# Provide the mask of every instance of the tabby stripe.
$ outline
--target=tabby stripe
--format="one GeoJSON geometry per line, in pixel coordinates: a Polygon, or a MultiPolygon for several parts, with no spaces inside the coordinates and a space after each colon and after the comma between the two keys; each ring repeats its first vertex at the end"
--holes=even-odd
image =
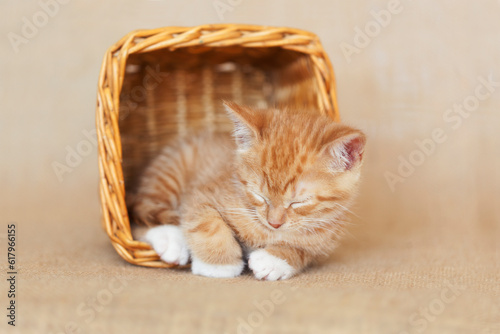
{"type": "MultiPolygon", "coordinates": [[[[166,176],[164,177],[165,179],[169,178],[175,183],[178,189],[181,189],[181,185],[177,179],[176,175],[171,173],[169,170],[165,170],[160,168],[162,166],[153,166],[151,170],[150,171],[152,175],[156,177],[159,177],[166,176]]],[[[170,170],[171,170],[173,166],[168,166],[170,170]]]]}
{"type": "Polygon", "coordinates": [[[296,181],[296,175],[295,175],[291,177],[286,183],[283,189],[283,192],[285,192],[290,185],[294,182],[296,181]]]}
{"type": "Polygon", "coordinates": [[[334,211],[338,210],[338,208],[336,207],[328,207],[318,210],[320,213],[324,214],[334,211]]]}
{"type": "MultiPolygon", "coordinates": [[[[156,184],[156,188],[155,199],[161,202],[165,203],[165,201],[173,207],[179,206],[180,200],[180,193],[169,183],[165,179],[158,178],[158,182],[156,184]]],[[[152,198],[154,195],[148,195],[152,198]]]]}
{"type": "Polygon", "coordinates": [[[162,153],[164,154],[160,155],[157,161],[160,161],[165,163],[166,164],[170,164],[172,161],[173,160],[172,157],[166,155],[166,153],[162,153]]]}
{"type": "MultiPolygon", "coordinates": [[[[188,170],[188,165],[186,161],[184,152],[181,152],[180,157],[180,162],[181,166],[180,166],[181,168],[180,169],[186,171],[188,170]]],[[[179,166],[175,166],[177,167],[179,168],[179,166]]]]}
{"type": "Polygon", "coordinates": [[[269,177],[266,172],[263,171],[263,184],[261,186],[262,189],[263,185],[264,184],[270,185],[271,184],[270,181],[269,177]]]}
{"type": "Polygon", "coordinates": [[[176,203],[176,205],[179,205],[180,201],[180,195],[179,191],[175,189],[172,185],[168,183],[168,181],[162,178],[158,178],[158,179],[165,190],[175,197],[176,203]]]}
{"type": "Polygon", "coordinates": [[[266,150],[262,150],[261,157],[261,165],[264,166],[265,166],[267,161],[268,155],[268,151],[266,150]]]}
{"type": "MultiPolygon", "coordinates": [[[[177,177],[168,171],[164,171],[161,175],[165,176],[165,177],[171,178],[169,179],[175,183],[175,185],[179,191],[182,189],[182,185],[180,181],[177,177]]],[[[164,179],[168,180],[166,178],[164,179]]]]}
{"type": "Polygon", "coordinates": [[[166,204],[171,204],[165,202],[165,198],[164,195],[160,194],[156,193],[145,193],[143,194],[145,198],[146,199],[147,199],[158,202],[166,204]]]}
{"type": "Polygon", "coordinates": [[[320,196],[318,194],[317,199],[319,201],[323,201],[321,202],[327,201],[325,202],[338,201],[340,198],[337,196],[326,196],[328,197],[320,196]]]}

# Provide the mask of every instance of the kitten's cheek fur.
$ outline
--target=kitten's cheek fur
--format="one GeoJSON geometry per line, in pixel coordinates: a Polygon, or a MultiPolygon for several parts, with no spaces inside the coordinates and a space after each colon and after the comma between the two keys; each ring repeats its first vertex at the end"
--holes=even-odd
{"type": "Polygon", "coordinates": [[[152,245],[153,248],[163,261],[167,262],[167,263],[183,265],[187,264],[189,260],[189,249],[181,229],[177,226],[169,225],[163,225],[161,226],[155,227],[149,230],[144,237],[145,241],[152,245]]]}
{"type": "Polygon", "coordinates": [[[250,254],[248,263],[249,267],[253,272],[256,278],[260,280],[262,279],[272,281],[282,279],[287,279],[293,276],[297,271],[284,260],[270,254],[264,249],[260,249],[255,251],[250,254]]]}
{"type": "Polygon", "coordinates": [[[208,264],[193,256],[191,265],[192,273],[198,275],[209,277],[220,278],[231,278],[236,277],[240,275],[244,268],[244,263],[242,260],[240,263],[233,265],[220,265],[208,264]]]}

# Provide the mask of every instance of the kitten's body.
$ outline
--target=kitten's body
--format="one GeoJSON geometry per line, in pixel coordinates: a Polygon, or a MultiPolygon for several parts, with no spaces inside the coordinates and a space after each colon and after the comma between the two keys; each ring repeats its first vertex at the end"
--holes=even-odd
{"type": "Polygon", "coordinates": [[[147,169],[140,185],[133,211],[136,219],[147,224],[169,224],[151,229],[145,236],[165,262],[185,264],[191,255],[193,273],[217,277],[232,277],[240,274],[244,266],[243,258],[249,253],[249,266],[257,277],[271,280],[288,278],[321,256],[329,254],[335,247],[344,227],[343,217],[352,199],[359,176],[364,140],[363,134],[357,130],[334,123],[327,117],[301,112],[284,112],[276,110],[256,110],[229,104],[229,113],[235,123],[235,140],[228,136],[203,134],[177,143],[166,148],[147,169]]]}

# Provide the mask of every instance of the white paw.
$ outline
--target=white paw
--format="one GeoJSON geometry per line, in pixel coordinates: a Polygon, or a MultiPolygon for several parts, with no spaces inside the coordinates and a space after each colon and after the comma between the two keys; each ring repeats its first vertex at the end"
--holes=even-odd
{"type": "Polygon", "coordinates": [[[249,267],[253,272],[257,279],[263,279],[271,281],[282,279],[287,279],[295,274],[295,269],[287,263],[287,261],[279,258],[270,254],[263,249],[260,249],[255,251],[250,254],[248,263],[249,267]]]}
{"type": "Polygon", "coordinates": [[[152,228],[144,236],[145,241],[149,243],[162,260],[168,263],[183,265],[187,264],[189,260],[189,250],[182,231],[178,226],[170,225],[164,225],[152,228]]]}
{"type": "Polygon", "coordinates": [[[193,257],[191,267],[193,275],[194,274],[208,277],[221,278],[231,278],[239,276],[244,268],[244,264],[242,260],[239,264],[233,265],[215,265],[206,263],[195,257],[193,257]]]}

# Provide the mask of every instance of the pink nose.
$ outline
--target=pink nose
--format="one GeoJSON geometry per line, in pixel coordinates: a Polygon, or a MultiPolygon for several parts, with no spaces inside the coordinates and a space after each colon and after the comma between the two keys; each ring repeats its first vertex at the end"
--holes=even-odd
{"type": "Polygon", "coordinates": [[[278,221],[269,221],[268,224],[274,228],[277,229],[282,225],[282,223],[278,221]]]}

